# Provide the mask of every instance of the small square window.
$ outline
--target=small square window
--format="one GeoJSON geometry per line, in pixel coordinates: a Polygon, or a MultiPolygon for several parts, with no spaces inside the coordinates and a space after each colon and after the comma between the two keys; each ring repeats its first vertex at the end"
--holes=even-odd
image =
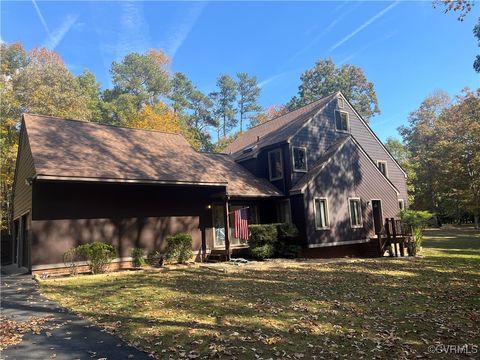
{"type": "Polygon", "coordinates": [[[339,131],[349,132],[349,120],[348,113],[344,111],[335,110],[335,119],[336,129],[339,131]]]}
{"type": "Polygon", "coordinates": [[[314,200],[315,212],[315,225],[317,230],[321,229],[325,229],[329,228],[329,223],[328,210],[327,199],[325,198],[317,198],[314,200]]]}
{"type": "Polygon", "coordinates": [[[307,171],[306,152],[306,148],[298,147],[294,147],[293,150],[293,167],[294,171],[300,171],[304,172],[307,171]]]}
{"type": "Polygon", "coordinates": [[[377,165],[380,171],[387,177],[388,177],[387,166],[387,162],[385,161],[377,160],[377,165]]]}
{"type": "Polygon", "coordinates": [[[361,202],[359,198],[351,198],[350,200],[349,198],[349,203],[350,221],[352,228],[358,228],[363,227],[361,202]]]}
{"type": "Polygon", "coordinates": [[[283,178],[283,167],[282,154],[281,149],[275,149],[277,150],[270,151],[268,154],[269,174],[269,178],[271,181],[278,180],[283,178]]]}

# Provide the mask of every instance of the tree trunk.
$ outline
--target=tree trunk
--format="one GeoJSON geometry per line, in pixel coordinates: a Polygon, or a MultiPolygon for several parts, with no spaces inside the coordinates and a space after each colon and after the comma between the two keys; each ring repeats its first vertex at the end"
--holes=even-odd
{"type": "Polygon", "coordinates": [[[475,204],[474,215],[474,219],[475,229],[480,229],[480,194],[476,194],[475,197],[475,204]]]}
{"type": "Polygon", "coordinates": [[[223,138],[227,137],[226,136],[226,117],[224,114],[223,119],[223,138]]]}

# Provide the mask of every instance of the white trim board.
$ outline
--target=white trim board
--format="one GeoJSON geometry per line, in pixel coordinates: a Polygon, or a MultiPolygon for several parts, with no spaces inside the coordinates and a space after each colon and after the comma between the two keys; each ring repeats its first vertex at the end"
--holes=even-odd
{"type": "Polygon", "coordinates": [[[366,243],[371,241],[368,239],[360,239],[360,240],[340,241],[335,242],[331,242],[316,244],[310,244],[309,243],[308,248],[315,248],[328,247],[335,246],[348,245],[366,243]]]}

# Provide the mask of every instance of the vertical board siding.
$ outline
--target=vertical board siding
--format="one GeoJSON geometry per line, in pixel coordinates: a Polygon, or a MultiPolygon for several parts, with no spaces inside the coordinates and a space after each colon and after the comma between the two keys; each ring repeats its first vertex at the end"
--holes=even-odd
{"type": "Polygon", "coordinates": [[[368,238],[374,235],[371,203],[369,203],[373,198],[382,200],[383,217],[390,217],[396,216],[398,212],[397,194],[371,162],[351,140],[338,152],[334,156],[332,160],[308,186],[304,198],[304,205],[307,210],[306,220],[307,236],[310,245],[332,242],[359,240],[368,238]],[[315,221],[314,198],[325,197],[328,203],[328,213],[330,228],[326,230],[315,230],[315,221]],[[363,224],[362,228],[352,228],[350,224],[349,207],[349,200],[353,197],[361,198],[363,224]]]}
{"type": "Polygon", "coordinates": [[[133,248],[143,248],[146,254],[154,250],[161,251],[165,249],[167,236],[183,232],[190,233],[193,241],[192,245],[195,255],[200,251],[202,243],[202,232],[199,225],[199,216],[181,217],[129,218],[117,219],[113,218],[91,219],[38,220],[32,221],[32,265],[36,266],[40,265],[59,264],[63,262],[63,256],[64,252],[81,244],[97,241],[105,242],[115,246],[118,257],[129,257],[133,248]]]}
{"type": "Polygon", "coordinates": [[[27,134],[23,122],[20,136],[19,149],[16,166],[15,179],[13,189],[13,219],[17,218],[23,214],[30,211],[32,206],[32,186],[26,184],[26,179],[35,175],[35,168],[27,134]]]}

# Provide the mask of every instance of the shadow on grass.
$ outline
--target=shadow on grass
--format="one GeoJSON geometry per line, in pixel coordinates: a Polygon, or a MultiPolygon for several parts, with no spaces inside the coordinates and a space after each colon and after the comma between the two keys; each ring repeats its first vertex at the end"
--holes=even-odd
{"type": "Polygon", "coordinates": [[[480,260],[476,255],[470,258],[452,257],[442,248],[449,246],[450,252],[456,254],[477,255],[476,251],[466,251],[461,242],[477,239],[441,239],[441,249],[430,245],[432,250],[440,250],[440,255],[417,258],[380,259],[357,262],[314,264],[284,268],[257,269],[245,268],[229,273],[219,273],[201,268],[187,268],[155,273],[111,274],[103,276],[89,276],[45,282],[42,287],[44,292],[64,305],[92,319],[132,342],[138,342],[140,347],[161,357],[168,354],[194,350],[205,354],[218,351],[220,355],[243,358],[276,357],[297,352],[309,358],[316,354],[331,358],[358,353],[366,358],[376,356],[392,358],[415,354],[428,357],[427,346],[433,343],[477,343],[479,335],[478,321],[480,317],[478,301],[479,297],[480,260]]]}

